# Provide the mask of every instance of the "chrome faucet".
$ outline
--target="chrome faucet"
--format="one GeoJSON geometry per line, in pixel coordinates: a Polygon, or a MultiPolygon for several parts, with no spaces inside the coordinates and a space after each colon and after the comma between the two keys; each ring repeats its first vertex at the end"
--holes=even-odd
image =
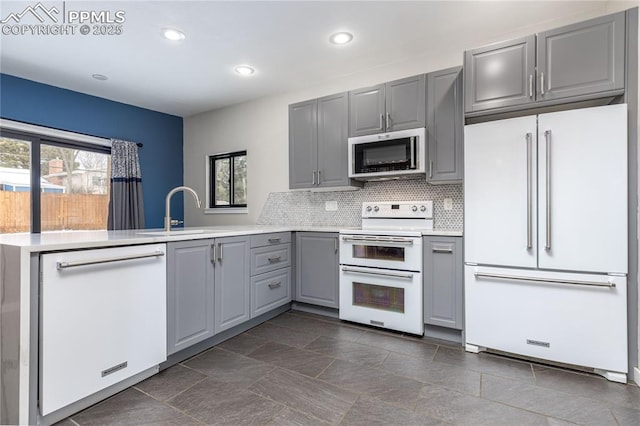
{"type": "Polygon", "coordinates": [[[180,186],[173,189],[167,194],[166,199],[166,205],[164,221],[165,223],[165,231],[170,233],[171,229],[170,204],[171,198],[176,192],[181,191],[187,191],[191,193],[194,197],[197,207],[201,209],[201,202],[196,192],[192,189],[186,186],[180,186]]]}

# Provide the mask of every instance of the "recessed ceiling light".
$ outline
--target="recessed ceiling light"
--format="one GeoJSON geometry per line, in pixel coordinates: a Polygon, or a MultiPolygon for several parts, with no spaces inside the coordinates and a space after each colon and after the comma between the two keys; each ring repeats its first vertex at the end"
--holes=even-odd
{"type": "Polygon", "coordinates": [[[93,78],[97,80],[103,81],[108,80],[108,77],[104,75],[100,74],[92,74],[92,78],[93,78]]]}
{"type": "Polygon", "coordinates": [[[235,72],[240,75],[244,76],[248,76],[254,74],[255,70],[255,69],[250,66],[246,65],[240,65],[235,67],[235,72]]]}
{"type": "Polygon", "coordinates": [[[170,28],[166,28],[162,30],[162,35],[167,39],[173,41],[178,41],[182,40],[186,37],[184,33],[178,30],[170,28]]]}
{"type": "Polygon", "coordinates": [[[348,43],[352,41],[353,37],[352,33],[346,32],[338,32],[333,34],[332,34],[329,39],[331,43],[339,45],[343,45],[348,43]]]}

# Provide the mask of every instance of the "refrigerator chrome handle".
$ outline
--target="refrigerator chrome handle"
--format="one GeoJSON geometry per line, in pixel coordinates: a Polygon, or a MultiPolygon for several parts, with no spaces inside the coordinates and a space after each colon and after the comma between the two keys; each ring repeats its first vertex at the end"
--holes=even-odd
{"type": "Polygon", "coordinates": [[[606,282],[574,280],[566,280],[546,278],[536,277],[530,277],[514,275],[500,274],[495,274],[476,272],[473,274],[477,278],[487,278],[522,281],[558,284],[576,285],[585,286],[615,288],[616,284],[611,280],[606,282]]]}
{"type": "Polygon", "coordinates": [[[546,192],[545,196],[546,200],[546,235],[545,250],[551,250],[551,181],[551,130],[547,130],[544,132],[546,143],[546,192]]]}
{"type": "Polygon", "coordinates": [[[526,133],[526,148],[527,185],[527,195],[526,193],[527,201],[527,249],[532,249],[532,164],[531,160],[532,138],[532,133],[526,133]]]}

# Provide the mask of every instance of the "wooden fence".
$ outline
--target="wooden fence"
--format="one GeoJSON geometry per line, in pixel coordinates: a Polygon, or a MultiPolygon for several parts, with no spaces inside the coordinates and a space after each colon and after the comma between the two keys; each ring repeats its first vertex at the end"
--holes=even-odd
{"type": "MultiPolygon", "coordinates": [[[[62,230],[87,230],[106,229],[108,205],[108,195],[79,194],[41,193],[41,231],[62,230]]],[[[0,191],[0,233],[30,232],[30,192],[18,192],[0,191]]]]}

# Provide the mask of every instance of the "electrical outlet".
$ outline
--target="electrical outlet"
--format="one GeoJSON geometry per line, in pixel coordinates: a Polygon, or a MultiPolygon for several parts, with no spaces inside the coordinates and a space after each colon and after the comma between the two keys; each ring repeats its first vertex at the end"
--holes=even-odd
{"type": "Polygon", "coordinates": [[[337,211],[338,209],[337,201],[326,201],[325,204],[325,211],[337,211]]]}
{"type": "Polygon", "coordinates": [[[446,198],[442,201],[444,201],[444,210],[452,210],[453,206],[452,199],[450,198],[446,198]]]}

